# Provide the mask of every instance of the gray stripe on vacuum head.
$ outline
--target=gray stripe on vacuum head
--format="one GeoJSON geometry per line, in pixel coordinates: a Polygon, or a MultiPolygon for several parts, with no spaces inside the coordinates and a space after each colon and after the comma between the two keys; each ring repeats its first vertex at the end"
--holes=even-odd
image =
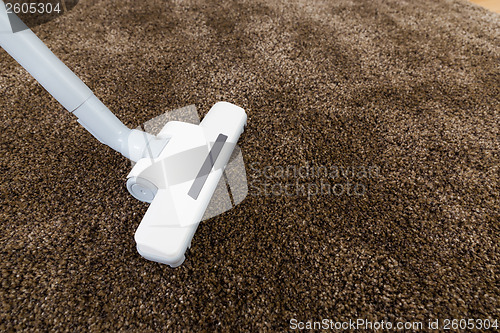
{"type": "Polygon", "coordinates": [[[203,164],[201,168],[188,193],[189,196],[196,200],[198,197],[218,157],[228,137],[222,134],[219,134],[216,140],[203,164]]]}

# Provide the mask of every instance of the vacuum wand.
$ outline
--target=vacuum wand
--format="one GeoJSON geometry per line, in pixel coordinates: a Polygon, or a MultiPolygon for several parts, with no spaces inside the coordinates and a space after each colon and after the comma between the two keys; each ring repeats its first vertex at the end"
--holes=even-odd
{"type": "Polygon", "coordinates": [[[132,160],[136,161],[149,155],[156,156],[168,141],[164,139],[159,139],[145,132],[129,129],[96,97],[86,84],[79,79],[62,61],[58,59],[40,39],[27,27],[17,32],[13,32],[12,23],[25,25],[14,13],[7,13],[4,1],[0,0],[0,46],[8,53],[23,67],[58,101],[70,112],[77,116],[78,122],[100,141],[132,160]]]}
{"type": "Polygon", "coordinates": [[[177,121],[168,121],[156,136],[137,130],[128,129],[92,92],[76,75],[55,56],[15,14],[7,12],[4,2],[0,0],[0,45],[20,64],[53,96],[70,112],[77,116],[78,122],[100,141],[116,150],[136,163],[127,177],[127,188],[134,197],[141,201],[151,203],[135,234],[135,239],[138,252],[147,259],[177,267],[184,261],[186,251],[202,218],[220,181],[238,140],[246,125],[247,115],[242,108],[227,102],[217,102],[205,116],[199,125],[177,121]]]}

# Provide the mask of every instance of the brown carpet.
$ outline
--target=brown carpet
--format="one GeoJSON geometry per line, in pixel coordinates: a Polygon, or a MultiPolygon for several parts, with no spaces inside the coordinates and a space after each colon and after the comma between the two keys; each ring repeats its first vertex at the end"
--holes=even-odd
{"type": "Polygon", "coordinates": [[[82,1],[68,14],[34,28],[35,33],[94,90],[95,94],[129,127],[135,127],[166,111],[195,103],[202,117],[216,101],[225,100],[244,107],[249,115],[248,126],[240,141],[251,187],[248,197],[233,209],[200,225],[184,264],[177,269],[144,260],[136,251],[133,234],[148,206],[129,196],[124,183],[131,164],[123,157],[96,141],[2,49],[0,53],[1,255],[0,330],[33,329],[37,330],[228,331],[281,331],[289,328],[290,320],[350,319],[423,321],[448,318],[500,318],[500,217],[499,176],[500,16],[461,0],[391,1],[178,1],[82,1]],[[302,166],[336,170],[379,170],[369,175],[294,175],[291,171],[302,166]],[[311,186],[325,184],[360,184],[356,193],[314,193],[311,186]],[[293,184],[287,196],[282,191],[285,184],[293,184]],[[281,176],[280,167],[290,171],[281,176]]]}

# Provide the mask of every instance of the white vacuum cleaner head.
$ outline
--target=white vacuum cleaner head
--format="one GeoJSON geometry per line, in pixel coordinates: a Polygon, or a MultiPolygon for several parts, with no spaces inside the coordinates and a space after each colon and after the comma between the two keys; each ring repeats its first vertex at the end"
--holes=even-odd
{"type": "Polygon", "coordinates": [[[121,153],[132,161],[137,162],[128,176],[127,188],[134,197],[151,204],[137,230],[135,236],[138,252],[147,259],[168,264],[174,267],[180,265],[184,260],[184,255],[200,222],[246,123],[247,118],[243,109],[229,103],[222,102],[215,104],[199,125],[174,121],[167,123],[160,133],[156,136],[137,130],[131,130],[118,120],[110,111],[74,73],[61,62],[29,29],[13,29],[10,20],[21,22],[13,13],[7,13],[4,3],[0,0],[0,45],[17,61],[50,93],[68,110],[78,118],[78,122],[100,141],[121,153]]]}
{"type": "Polygon", "coordinates": [[[229,103],[221,102],[215,104],[199,125],[174,121],[168,122],[157,136],[169,140],[161,153],[155,158],[146,157],[138,161],[128,176],[127,187],[133,196],[142,201],[152,202],[137,230],[135,236],[138,252],[147,259],[168,264],[173,267],[180,265],[184,260],[184,254],[187,249],[217,186],[240,135],[243,131],[247,118],[243,109],[229,103]]]}

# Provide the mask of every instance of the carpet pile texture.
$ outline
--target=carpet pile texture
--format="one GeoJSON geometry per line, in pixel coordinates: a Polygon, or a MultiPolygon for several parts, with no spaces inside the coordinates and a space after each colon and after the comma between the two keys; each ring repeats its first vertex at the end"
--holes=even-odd
{"type": "Polygon", "coordinates": [[[236,1],[82,0],[69,13],[32,29],[97,95],[131,129],[164,112],[194,104],[202,118],[215,102],[223,100],[242,106],[248,113],[248,125],[240,140],[250,189],[245,200],[231,210],[200,224],[184,264],[176,269],[142,259],[136,250],[133,235],[148,206],[130,196],[124,184],[131,163],[93,138],[39,84],[4,51],[0,49],[0,330],[64,330],[201,331],[282,331],[290,328],[290,320],[320,320],[423,321],[448,318],[500,318],[500,191],[499,176],[500,16],[462,0],[286,1],[236,1]]]}

